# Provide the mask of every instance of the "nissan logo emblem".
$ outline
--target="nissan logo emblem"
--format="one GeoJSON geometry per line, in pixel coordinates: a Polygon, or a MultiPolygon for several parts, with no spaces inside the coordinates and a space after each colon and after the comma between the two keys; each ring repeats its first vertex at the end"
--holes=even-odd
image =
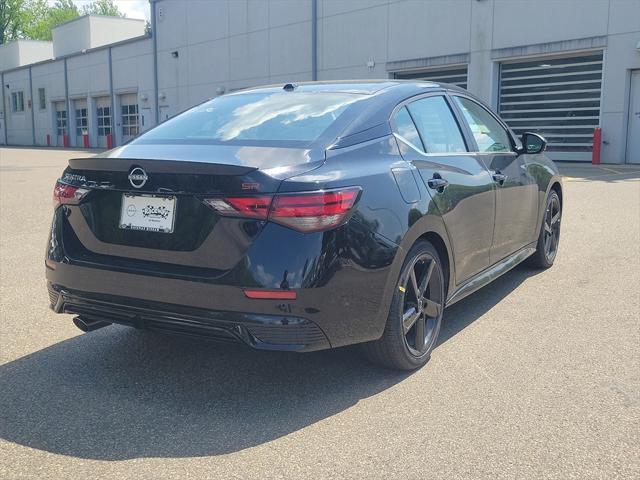
{"type": "Polygon", "coordinates": [[[132,169],[128,176],[129,181],[134,188],[142,188],[148,180],[148,177],[145,171],[141,167],[137,167],[132,169]]]}

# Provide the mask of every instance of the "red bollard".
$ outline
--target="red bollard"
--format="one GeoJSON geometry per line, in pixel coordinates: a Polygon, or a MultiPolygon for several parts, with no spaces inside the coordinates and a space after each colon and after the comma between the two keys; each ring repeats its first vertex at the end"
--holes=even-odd
{"type": "Polygon", "coordinates": [[[46,137],[46,144],[49,148],[51,145],[51,138],[50,134],[47,134],[46,137]]]}
{"type": "Polygon", "coordinates": [[[593,141],[592,156],[592,165],[600,165],[601,155],[602,133],[600,126],[594,129],[593,141]]]}
{"type": "Polygon", "coordinates": [[[63,145],[66,149],[67,148],[69,147],[69,138],[67,134],[63,134],[63,145]]]}
{"type": "Polygon", "coordinates": [[[106,137],[107,145],[107,149],[112,149],[113,147],[113,138],[112,134],[107,134],[106,137]]]}
{"type": "Polygon", "coordinates": [[[83,144],[84,148],[90,148],[89,139],[89,135],[87,134],[83,134],[83,144]]]}

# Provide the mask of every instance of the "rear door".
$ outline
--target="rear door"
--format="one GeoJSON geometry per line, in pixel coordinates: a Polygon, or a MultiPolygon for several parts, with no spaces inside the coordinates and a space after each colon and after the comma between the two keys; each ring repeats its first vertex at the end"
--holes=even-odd
{"type": "Polygon", "coordinates": [[[526,162],[526,155],[518,155],[515,151],[512,138],[504,124],[486,108],[469,97],[454,95],[453,99],[469,128],[475,144],[476,157],[489,171],[493,178],[496,188],[496,214],[494,235],[490,258],[492,265],[533,241],[538,211],[538,187],[535,178],[529,173],[526,162]]]}
{"type": "Polygon", "coordinates": [[[393,119],[394,128],[400,141],[403,157],[416,166],[435,203],[443,218],[452,245],[455,264],[455,280],[458,285],[489,266],[494,223],[495,205],[494,182],[486,168],[475,155],[469,153],[461,130],[452,112],[448,99],[442,94],[425,96],[404,105],[395,112],[393,119]]]}

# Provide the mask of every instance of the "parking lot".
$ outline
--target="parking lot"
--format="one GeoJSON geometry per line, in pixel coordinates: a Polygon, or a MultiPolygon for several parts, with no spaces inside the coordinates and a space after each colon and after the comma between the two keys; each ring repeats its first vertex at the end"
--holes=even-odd
{"type": "Polygon", "coordinates": [[[51,213],[51,189],[69,157],[87,155],[78,151],[0,148],[0,478],[134,478],[139,479],[188,478],[640,478],[640,167],[565,164],[565,202],[560,250],[554,268],[543,272],[520,266],[477,293],[446,310],[440,343],[426,367],[412,374],[382,370],[361,359],[356,347],[308,354],[255,352],[242,347],[142,332],[115,325],[83,335],[67,317],[49,311],[43,257],[51,213]]]}

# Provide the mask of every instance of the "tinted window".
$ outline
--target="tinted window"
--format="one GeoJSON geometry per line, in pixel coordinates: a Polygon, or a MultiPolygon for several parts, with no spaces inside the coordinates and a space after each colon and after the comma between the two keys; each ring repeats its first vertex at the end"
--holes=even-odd
{"type": "Polygon", "coordinates": [[[149,140],[212,141],[216,143],[234,143],[272,141],[289,141],[310,142],[315,140],[333,123],[338,119],[348,106],[368,96],[348,93],[308,92],[278,92],[276,93],[246,93],[219,97],[196,107],[167,121],[140,137],[141,141],[149,140]]]}
{"type": "Polygon", "coordinates": [[[505,129],[486,109],[475,102],[463,97],[454,97],[470,127],[480,152],[511,152],[511,142],[509,134],[505,129]]]}
{"type": "Polygon", "coordinates": [[[419,150],[423,150],[423,148],[418,132],[414,123],[405,106],[394,115],[394,121],[397,133],[406,141],[419,150]]]}
{"type": "Polygon", "coordinates": [[[435,96],[418,100],[409,104],[408,108],[414,120],[427,153],[440,153],[465,152],[466,148],[463,137],[450,109],[443,96],[435,96]]]}

